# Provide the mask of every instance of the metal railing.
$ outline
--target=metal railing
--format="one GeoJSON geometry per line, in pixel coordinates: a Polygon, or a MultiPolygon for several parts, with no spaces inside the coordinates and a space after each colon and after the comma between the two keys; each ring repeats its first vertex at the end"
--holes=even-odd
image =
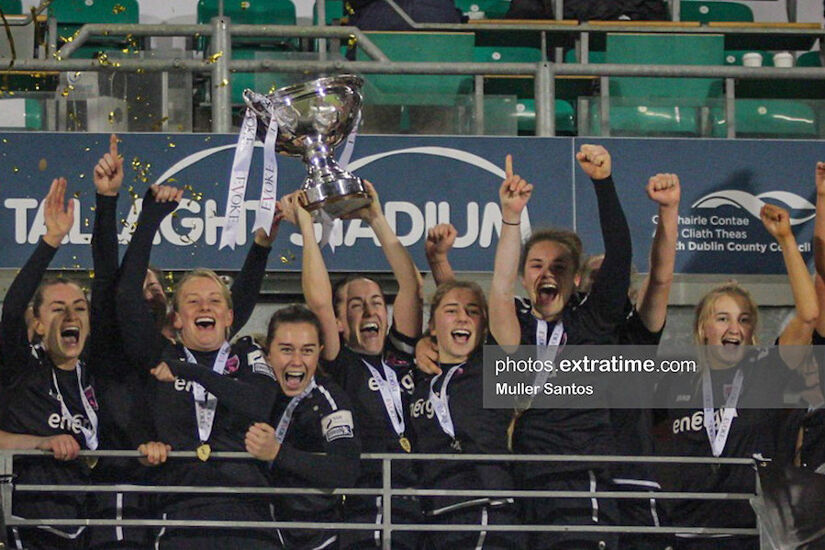
{"type": "MultiPolygon", "coordinates": [[[[600,101],[603,125],[607,126],[609,119],[609,78],[616,76],[654,77],[723,78],[726,84],[725,109],[728,137],[735,137],[735,79],[780,79],[825,80],[825,69],[818,67],[783,68],[728,66],[593,64],[585,63],[556,63],[545,60],[534,63],[415,62],[392,62],[359,28],[348,26],[324,26],[233,25],[228,17],[215,17],[210,25],[118,25],[88,24],[83,26],[75,37],[56,52],[53,59],[0,59],[0,67],[13,67],[16,72],[68,71],[137,72],[182,71],[211,75],[212,131],[218,133],[231,132],[231,73],[273,71],[305,74],[330,73],[464,75],[476,75],[476,118],[483,119],[483,75],[534,76],[536,104],[536,135],[555,136],[555,76],[598,76],[600,80],[600,101]],[[80,60],[69,57],[92,37],[101,35],[112,37],[209,36],[213,54],[202,60],[184,59],[160,59],[80,60]],[[356,40],[370,61],[328,60],[323,53],[317,61],[264,59],[250,60],[232,60],[232,37],[251,37],[356,40]]],[[[615,32],[672,33],[675,29],[669,26],[622,24],[606,26],[586,23],[576,25],[537,22],[524,24],[457,25],[419,24],[418,29],[439,31],[539,32],[544,45],[549,36],[579,37],[585,62],[589,34],[615,32]]],[[[679,33],[793,37],[810,39],[825,38],[823,29],[764,29],[729,27],[692,27],[678,29],[679,33]]]]}
{"type": "MultiPolygon", "coordinates": [[[[258,487],[159,486],[128,484],[53,485],[49,484],[13,484],[13,458],[24,456],[49,457],[49,453],[42,451],[0,450],[0,504],[8,527],[49,525],[55,527],[105,526],[246,529],[301,529],[382,531],[383,548],[390,550],[393,532],[455,531],[562,532],[663,534],[722,535],[759,535],[758,528],[660,527],[612,525],[484,525],[416,523],[393,523],[392,518],[392,496],[430,497],[439,496],[478,498],[587,498],[682,500],[746,501],[754,497],[755,493],[731,493],[655,491],[609,491],[479,490],[404,489],[392,487],[392,464],[401,461],[438,461],[531,463],[580,462],[591,464],[642,463],[684,465],[716,465],[753,467],[756,460],[733,458],[567,455],[362,454],[362,460],[380,461],[382,465],[381,487],[336,489],[258,487]],[[130,519],[55,518],[23,519],[11,516],[14,492],[21,493],[102,493],[264,495],[296,494],[381,496],[383,509],[381,523],[253,521],[130,519]]],[[[118,458],[140,458],[137,451],[82,451],[79,457],[118,458]]],[[[209,460],[238,459],[254,459],[246,452],[213,452],[209,460]]],[[[172,451],[168,460],[195,459],[197,453],[186,451],[172,451]]]]}

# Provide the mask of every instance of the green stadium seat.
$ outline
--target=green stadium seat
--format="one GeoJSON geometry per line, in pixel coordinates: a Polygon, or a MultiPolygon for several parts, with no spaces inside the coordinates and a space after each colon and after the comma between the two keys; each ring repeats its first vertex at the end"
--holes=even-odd
{"type": "Polygon", "coordinates": [[[536,48],[524,47],[519,47],[475,46],[473,53],[473,60],[477,62],[506,63],[519,63],[523,62],[530,63],[536,63],[541,61],[542,57],[541,50],[536,48]]]}
{"type": "MultiPolygon", "coordinates": [[[[68,40],[86,23],[99,24],[139,24],[139,6],[137,0],[99,0],[89,1],[67,0],[55,0],[49,5],[48,12],[49,16],[56,18],[58,33],[58,47],[68,40]]],[[[78,58],[86,58],[95,57],[99,51],[106,53],[123,50],[124,45],[128,46],[121,37],[113,39],[102,36],[96,36],[86,41],[85,45],[74,52],[73,57],[78,58]]]]}
{"type": "Polygon", "coordinates": [[[822,61],[820,51],[810,51],[802,54],[798,57],[796,64],[799,67],[822,67],[822,61]]]}
{"type": "MultiPolygon", "coordinates": [[[[615,113],[611,104],[610,126],[617,134],[626,133],[648,135],[676,134],[681,135],[699,135],[702,131],[700,110],[708,104],[708,100],[721,97],[723,88],[723,79],[703,78],[662,78],[612,77],[610,81],[610,95],[616,106],[615,113]]],[[[724,37],[719,35],[661,34],[620,34],[612,33],[607,36],[605,61],[609,63],[628,64],[693,65],[722,65],[724,61],[724,37]]]]}
{"type": "MultiPolygon", "coordinates": [[[[598,64],[605,62],[606,52],[602,50],[595,50],[597,51],[590,50],[588,53],[588,63],[598,64]]],[[[565,52],[564,59],[564,63],[578,63],[577,55],[575,49],[570,49],[565,52]]]]}
{"type": "MultiPolygon", "coordinates": [[[[735,104],[736,116],[736,135],[740,137],[801,138],[818,138],[818,133],[816,112],[805,102],[788,100],[738,99],[735,104]]],[[[727,133],[727,126],[724,113],[721,109],[715,109],[712,133],[713,137],[725,137],[727,133]]]]}
{"type": "Polygon", "coordinates": [[[510,0],[456,0],[455,5],[464,15],[471,19],[502,19],[508,11],[510,7],[510,0]]]}
{"type": "MultiPolygon", "coordinates": [[[[473,77],[461,75],[391,75],[371,74],[366,76],[365,96],[367,103],[390,105],[454,105],[459,95],[471,93],[473,85],[473,77]]],[[[439,32],[368,32],[369,39],[392,61],[433,61],[472,62],[474,54],[474,35],[470,33],[439,32]]],[[[359,47],[356,53],[356,59],[369,59],[359,47]]]]}
{"type": "MultiPolygon", "coordinates": [[[[567,101],[557,99],[555,102],[555,129],[557,135],[572,135],[576,133],[576,115],[573,105],[567,101]]],[[[519,99],[516,109],[516,113],[519,134],[535,135],[536,123],[535,100],[531,99],[519,99]]]]}
{"type": "MultiPolygon", "coordinates": [[[[225,0],[223,4],[224,14],[237,24],[263,24],[296,25],[296,14],[295,5],[289,0],[225,0]]],[[[199,23],[207,23],[218,14],[219,0],[199,0],[197,7],[197,19],[199,23]]]]}
{"type": "Polygon", "coordinates": [[[0,9],[4,14],[8,15],[23,14],[22,4],[22,0],[0,0],[0,9]]]}
{"type": "Polygon", "coordinates": [[[43,130],[43,112],[41,100],[26,98],[7,98],[5,99],[0,99],[0,110],[3,114],[0,118],[0,129],[7,130],[43,130]]]}
{"type": "Polygon", "coordinates": [[[680,3],[680,19],[683,21],[697,21],[701,23],[718,22],[754,22],[754,13],[749,6],[736,2],[714,1],[693,1],[685,0],[680,3]]]}

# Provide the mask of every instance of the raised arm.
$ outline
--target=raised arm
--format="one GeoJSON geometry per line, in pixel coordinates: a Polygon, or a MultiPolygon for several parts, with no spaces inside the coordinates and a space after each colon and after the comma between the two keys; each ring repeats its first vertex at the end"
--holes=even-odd
{"type": "Polygon", "coordinates": [[[612,160],[608,151],[602,146],[585,144],[575,156],[582,170],[589,176],[593,183],[597,198],[599,219],[605,252],[605,257],[597,279],[594,283],[587,303],[589,310],[599,317],[598,324],[617,324],[624,320],[632,257],[632,248],[629,228],[612,179],[612,160]]]}
{"type": "Polygon", "coordinates": [[[246,257],[243,267],[233,283],[231,289],[234,317],[232,326],[230,330],[230,338],[241,330],[251,316],[258,301],[262,281],[265,274],[268,258],[274,241],[277,235],[282,215],[279,211],[275,213],[269,236],[262,228],[255,231],[253,243],[246,257]]]}
{"type": "Polygon", "coordinates": [[[372,199],[371,204],[355,212],[351,217],[359,217],[368,223],[373,230],[381,246],[395,278],[399,289],[393,305],[393,325],[400,334],[413,338],[417,338],[421,335],[423,318],[421,292],[421,280],[412,257],[389,225],[383,213],[377,192],[371,183],[365,181],[365,187],[372,199]]]}
{"type": "Polygon", "coordinates": [[[182,190],[166,186],[152,186],[147,192],[144,198],[138,224],[121,265],[121,272],[117,287],[117,317],[125,352],[132,364],[146,370],[152,369],[160,362],[163,350],[169,345],[169,341],[155,324],[155,320],[143,296],[143,284],[149,264],[153,239],[163,219],[177,207],[182,195],[182,190]]]}
{"type": "Polygon", "coordinates": [[[648,331],[655,333],[661,331],[665,323],[670,290],[672,285],[678,235],[678,210],[680,198],[680,183],[677,174],[658,174],[649,180],[646,190],[649,198],[658,204],[658,221],[650,253],[650,263],[649,272],[643,284],[637,306],[640,319],[648,331]]]}
{"type": "Polygon", "coordinates": [[[44,199],[43,210],[46,233],[29,259],[17,275],[7,291],[2,308],[2,319],[0,323],[3,345],[3,359],[0,371],[0,385],[8,386],[21,370],[26,368],[27,363],[26,359],[30,353],[25,314],[31,300],[59,246],[73,225],[74,215],[74,203],[70,198],[67,203],[65,199],[67,183],[64,178],[53,179],[49,192],[44,199]]]}
{"type": "Polygon", "coordinates": [[[303,243],[301,280],[303,291],[307,306],[318,318],[321,324],[323,344],[322,358],[328,361],[332,361],[337,357],[340,350],[340,340],[333,302],[332,288],[328,272],[319,246],[316,240],[311,216],[301,203],[301,193],[293,193],[283,197],[279,202],[285,220],[298,227],[301,232],[303,243]]]}
{"type": "Polygon", "coordinates": [[[457,235],[456,227],[448,223],[442,223],[435,226],[429,229],[425,245],[425,251],[428,263],[436,285],[455,280],[455,276],[448,258],[448,254],[455,242],[457,235]]]}
{"type": "Polygon", "coordinates": [[[817,162],[815,169],[816,201],[816,211],[813,241],[813,250],[817,281],[816,289],[820,310],[820,316],[817,321],[816,332],[821,336],[825,336],[825,162],[817,162]]]}
{"type": "Polygon", "coordinates": [[[112,133],[109,144],[109,151],[100,158],[93,171],[93,179],[96,191],[96,202],[93,231],[91,240],[94,271],[90,306],[91,328],[88,351],[89,365],[97,371],[96,366],[106,366],[98,373],[104,375],[111,374],[111,369],[124,364],[117,356],[122,350],[116,319],[115,294],[118,259],[117,224],[116,220],[118,195],[123,179],[123,160],[118,151],[118,137],[112,133]]]}
{"type": "Polygon", "coordinates": [[[507,155],[505,162],[505,178],[499,190],[502,218],[501,232],[496,250],[489,300],[490,329],[493,337],[500,346],[517,346],[521,340],[521,332],[516,313],[513,290],[518,274],[521,246],[521,234],[520,227],[522,211],[526,206],[532,193],[533,186],[514,173],[511,155],[507,155]]]}
{"type": "MultiPolygon", "coordinates": [[[[793,296],[795,308],[795,315],[779,337],[779,345],[784,346],[805,346],[810,345],[813,332],[819,312],[814,284],[806,265],[797,247],[796,241],[792,231],[788,212],[780,207],[770,204],[765,204],[760,213],[761,220],[766,229],[780,245],[793,296]]],[[[794,360],[789,361],[784,352],[782,357],[791,368],[798,366],[798,361],[794,360]]]]}

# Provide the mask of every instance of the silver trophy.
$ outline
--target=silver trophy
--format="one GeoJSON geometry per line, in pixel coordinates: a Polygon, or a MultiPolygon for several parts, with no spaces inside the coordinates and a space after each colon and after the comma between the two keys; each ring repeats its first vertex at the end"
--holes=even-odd
{"type": "Polygon", "coordinates": [[[259,94],[248,89],[243,92],[245,102],[263,124],[258,124],[257,137],[264,142],[272,116],[279,126],[275,149],[278,153],[301,157],[306,165],[308,174],[301,187],[307,199],[307,209],[319,220],[322,210],[332,218],[338,218],[368,205],[371,200],[366,192],[362,179],[341,168],[333,157],[333,150],[355,129],[363,99],[360,91],[364,80],[356,75],[339,75],[281,88],[268,95],[259,94]]]}

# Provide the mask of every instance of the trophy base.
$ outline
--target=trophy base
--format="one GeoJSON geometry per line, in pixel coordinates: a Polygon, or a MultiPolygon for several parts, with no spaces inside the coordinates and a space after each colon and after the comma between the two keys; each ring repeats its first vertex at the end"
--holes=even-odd
{"type": "Polygon", "coordinates": [[[313,179],[307,178],[302,187],[307,200],[306,209],[312,214],[314,219],[319,220],[321,210],[325,211],[332,219],[342,217],[370,204],[371,199],[365,190],[362,179],[355,176],[342,176],[344,177],[331,178],[320,183],[313,179]]]}

